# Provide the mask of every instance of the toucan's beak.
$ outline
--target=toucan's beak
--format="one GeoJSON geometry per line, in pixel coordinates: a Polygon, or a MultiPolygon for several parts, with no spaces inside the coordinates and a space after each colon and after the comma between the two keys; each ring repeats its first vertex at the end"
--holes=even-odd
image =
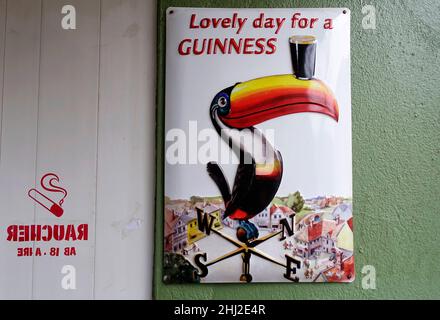
{"type": "Polygon", "coordinates": [[[308,112],[320,113],[329,116],[338,122],[339,116],[339,111],[337,102],[332,92],[322,81],[314,79],[310,80],[299,80],[293,75],[278,75],[255,79],[237,84],[232,90],[230,97],[230,112],[226,115],[220,117],[222,121],[227,125],[234,128],[246,128],[263,122],[267,120],[290,114],[308,112]]]}

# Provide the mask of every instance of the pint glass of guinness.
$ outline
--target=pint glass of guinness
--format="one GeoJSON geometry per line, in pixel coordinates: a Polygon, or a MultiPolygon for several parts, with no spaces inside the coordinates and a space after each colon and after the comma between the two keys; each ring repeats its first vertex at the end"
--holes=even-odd
{"type": "Polygon", "coordinates": [[[301,36],[293,36],[289,38],[290,46],[291,56],[294,73],[297,78],[301,80],[309,80],[313,78],[315,71],[316,53],[317,41],[314,36],[306,36],[308,35],[301,36]]]}

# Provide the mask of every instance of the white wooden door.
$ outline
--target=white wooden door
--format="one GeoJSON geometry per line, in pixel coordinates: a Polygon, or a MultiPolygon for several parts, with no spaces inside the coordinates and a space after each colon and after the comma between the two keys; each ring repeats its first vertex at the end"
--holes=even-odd
{"type": "MultiPolygon", "coordinates": [[[[0,299],[83,299],[150,298],[153,254],[154,175],[155,53],[155,5],[153,1],[137,0],[70,0],[0,0],[0,253],[0,299]],[[87,239],[65,241],[33,239],[12,241],[9,227],[14,226],[23,229],[31,225],[48,228],[87,225],[87,239]],[[51,180],[68,192],[62,203],[63,214],[59,218],[27,195],[31,187],[41,192],[57,204],[63,194],[44,190],[39,180],[47,173],[55,173],[60,181],[51,180]],[[64,30],[60,22],[66,14],[61,12],[64,5],[72,5],[76,13],[76,29],[64,30]],[[20,256],[25,248],[32,248],[31,255],[20,256]]],[[[47,236],[47,228],[41,233],[47,236]]]]}

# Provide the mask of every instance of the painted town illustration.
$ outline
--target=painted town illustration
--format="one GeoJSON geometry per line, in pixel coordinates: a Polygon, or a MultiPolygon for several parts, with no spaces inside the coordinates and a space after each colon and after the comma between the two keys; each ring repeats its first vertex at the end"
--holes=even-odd
{"type": "MultiPolygon", "coordinates": [[[[280,233],[282,229],[281,219],[294,219],[294,233],[283,240],[278,236],[269,239],[264,247],[258,248],[274,259],[284,264],[288,255],[301,263],[296,271],[297,282],[351,282],[354,278],[352,201],[346,198],[331,196],[320,196],[304,200],[298,191],[286,197],[275,197],[270,206],[249,221],[257,226],[260,236],[265,236],[280,233]]],[[[197,267],[194,263],[194,257],[198,254],[207,253],[208,260],[221,256],[234,248],[215,233],[208,235],[200,230],[197,211],[201,211],[213,218],[212,229],[233,237],[240,222],[227,218],[222,219],[224,212],[224,205],[221,197],[192,197],[188,200],[172,200],[165,197],[165,223],[164,246],[165,252],[164,281],[170,283],[201,282],[240,282],[242,258],[224,260],[211,267],[207,276],[203,278],[197,276],[197,267]]],[[[284,275],[286,271],[284,267],[266,261],[257,257],[253,257],[249,267],[255,282],[289,282],[284,275]]]]}

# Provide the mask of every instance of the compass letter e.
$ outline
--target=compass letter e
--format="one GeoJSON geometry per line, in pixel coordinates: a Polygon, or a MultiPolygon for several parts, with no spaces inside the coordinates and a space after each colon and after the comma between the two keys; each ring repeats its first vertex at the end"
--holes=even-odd
{"type": "Polygon", "coordinates": [[[294,278],[291,274],[296,274],[297,267],[299,269],[301,266],[301,262],[293,258],[288,255],[285,255],[286,259],[286,272],[284,275],[285,278],[295,282],[299,282],[299,278],[295,276],[294,278]],[[293,266],[294,264],[295,266],[295,267],[293,266]]]}

